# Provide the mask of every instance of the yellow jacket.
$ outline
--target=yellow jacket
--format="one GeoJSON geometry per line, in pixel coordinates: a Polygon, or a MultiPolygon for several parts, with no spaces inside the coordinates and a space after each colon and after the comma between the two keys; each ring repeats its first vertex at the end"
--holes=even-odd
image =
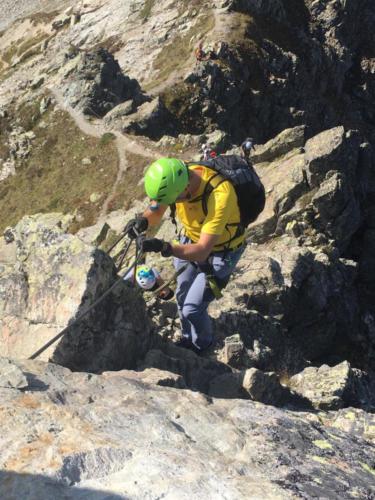
{"type": "Polygon", "coordinates": [[[183,226],[186,236],[194,242],[198,242],[201,232],[213,235],[220,235],[220,238],[213,251],[220,251],[227,248],[232,249],[237,248],[244,240],[244,234],[231,241],[237,230],[240,219],[240,213],[238,205],[236,192],[232,184],[228,181],[220,182],[224,179],[214,171],[205,166],[197,165],[193,165],[188,168],[194,170],[199,169],[201,174],[201,183],[194,199],[198,198],[202,195],[207,183],[212,176],[216,175],[212,182],[214,188],[207,201],[207,216],[203,210],[202,201],[186,200],[180,202],[176,202],[176,215],[183,226]]]}

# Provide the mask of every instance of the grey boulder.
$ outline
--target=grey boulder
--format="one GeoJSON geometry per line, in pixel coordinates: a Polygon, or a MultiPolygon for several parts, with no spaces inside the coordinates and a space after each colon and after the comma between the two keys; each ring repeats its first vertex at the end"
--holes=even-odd
{"type": "Polygon", "coordinates": [[[64,217],[58,214],[38,215],[23,218],[14,229],[15,242],[5,247],[16,246],[16,252],[11,261],[5,252],[3,259],[0,245],[0,340],[1,352],[12,357],[27,358],[67,327],[66,335],[41,354],[41,359],[53,361],[73,369],[95,371],[135,367],[138,359],[143,357],[149,347],[151,336],[151,326],[146,314],[144,301],[120,279],[111,294],[90,311],[83,319],[74,323],[75,319],[84,312],[118,280],[113,262],[104,252],[86,244],[77,237],[64,232],[64,217]]]}
{"type": "Polygon", "coordinates": [[[290,379],[289,386],[298,394],[309,400],[315,408],[325,410],[336,410],[343,407],[353,405],[360,405],[365,403],[372,399],[369,386],[366,382],[365,376],[360,370],[352,369],[349,363],[345,361],[333,367],[327,365],[323,365],[318,368],[314,367],[308,367],[302,372],[294,376],[290,379]]]}

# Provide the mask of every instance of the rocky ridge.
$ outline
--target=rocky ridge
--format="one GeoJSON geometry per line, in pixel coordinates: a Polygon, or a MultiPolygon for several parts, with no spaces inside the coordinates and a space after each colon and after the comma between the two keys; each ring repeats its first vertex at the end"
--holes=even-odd
{"type": "Polygon", "coordinates": [[[140,373],[125,371],[104,373],[100,376],[72,372],[56,365],[26,361],[11,362],[1,357],[0,384],[3,434],[1,438],[0,457],[3,469],[0,473],[2,492],[9,498],[86,498],[176,498],[258,498],[277,499],[327,497],[332,498],[370,498],[373,494],[373,447],[368,440],[373,437],[373,427],[365,413],[358,410],[343,410],[333,413],[307,415],[285,411],[249,401],[210,399],[198,393],[163,387],[171,378],[171,374],[151,369],[140,373]]]}
{"type": "MultiPolygon", "coordinates": [[[[145,307],[136,300],[131,308],[124,310],[119,286],[115,300],[107,301],[85,321],[73,327],[53,353],[45,353],[45,360],[52,359],[71,368],[94,371],[134,367],[141,369],[152,367],[179,373],[185,386],[215,395],[250,398],[282,404],[295,404],[298,393],[309,404],[320,408],[319,385],[316,395],[308,396],[297,384],[283,389],[273,375],[257,375],[253,384],[245,382],[253,379],[251,369],[291,377],[308,367],[325,362],[339,366],[344,359],[351,363],[343,380],[343,389],[335,403],[335,377],[329,378],[325,391],[333,394],[328,408],[352,404],[373,408],[372,386],[373,341],[368,325],[373,313],[370,307],[366,310],[357,275],[357,263],[341,256],[355,231],[353,209],[359,225],[361,216],[360,200],[348,181],[358,168],[360,144],[356,136],[339,127],[320,134],[304,143],[304,128],[291,129],[256,151],[254,161],[262,160],[257,165],[269,194],[265,211],[250,231],[249,244],[234,276],[224,293],[224,297],[210,306],[217,335],[216,352],[211,360],[200,359],[170,345],[170,333],[176,330],[176,311],[173,304],[148,304],[157,336],[150,337],[150,326],[136,318],[136,323],[127,325],[129,311],[135,307],[139,317],[145,316],[145,307]],[[347,173],[332,170],[345,156],[347,173]],[[128,337],[120,352],[117,339],[128,337]],[[336,176],[342,177],[340,184],[328,182],[336,176]],[[337,202],[344,192],[343,211],[337,202]],[[309,186],[309,177],[311,185],[327,178],[316,187],[309,186]],[[264,385],[267,391],[255,388],[264,385]]],[[[37,341],[42,346],[45,338],[67,326],[84,307],[90,296],[90,304],[114,282],[114,270],[110,260],[104,265],[104,254],[87,247],[87,255],[96,255],[92,264],[82,252],[75,257],[83,275],[67,273],[76,248],[86,248],[81,241],[105,245],[112,233],[100,225],[93,231],[83,231],[75,237],[61,234],[63,224],[57,216],[38,216],[24,219],[14,229],[16,255],[11,266],[7,264],[1,280],[3,303],[3,347],[8,355],[30,356],[37,341]],[[18,294],[14,293],[14,276],[19,276],[18,294]],[[73,307],[72,285],[78,293],[73,307]],[[42,301],[45,314],[41,315],[38,299],[42,301]],[[40,282],[40,269],[45,266],[43,278],[40,282]],[[33,342],[26,341],[31,331],[33,342]],[[90,270],[93,264],[96,274],[90,270]]],[[[168,225],[160,229],[160,236],[173,238],[168,225]]]]}
{"type": "MultiPolygon", "coordinates": [[[[373,427],[374,393],[374,244],[373,63],[373,8],[370,2],[299,2],[223,0],[209,4],[169,2],[103,2],[94,0],[59,11],[18,21],[0,36],[1,193],[5,194],[36,148],[53,148],[47,137],[40,147],[40,133],[47,128],[49,112],[56,118],[59,106],[69,111],[78,126],[106,143],[116,138],[120,170],[97,224],[70,235],[73,218],[58,214],[26,216],[13,228],[0,241],[0,351],[10,358],[26,358],[56,333],[67,327],[66,336],[44,353],[43,359],[59,365],[2,358],[0,370],[5,425],[14,433],[1,444],[1,482],[12,497],[35,498],[51,490],[53,498],[70,494],[99,498],[152,498],[201,497],[202,489],[208,498],[258,498],[372,498],[374,479],[373,427]],[[117,280],[114,263],[100,248],[107,250],[126,218],[142,207],[107,215],[107,209],[125,170],[136,160],[132,153],[181,155],[188,160],[207,139],[219,152],[238,152],[237,144],[247,134],[259,141],[252,159],[267,189],[267,207],[249,231],[247,249],[222,299],[211,306],[217,338],[215,349],[203,358],[171,344],[178,325],[174,305],[146,297],[149,309],[136,291],[120,282],[114,293],[82,321],[72,324],[77,316],[117,280]],[[209,58],[195,62],[193,50],[200,39],[209,58]],[[212,463],[216,473],[204,478],[196,463],[212,463]],[[186,485],[186,460],[192,452],[191,479],[186,485]],[[183,448],[181,461],[168,440],[183,448]],[[220,432],[208,449],[205,436],[220,432]],[[154,471],[148,479],[142,472],[146,464],[154,471]],[[44,417],[53,414],[47,433],[44,417]],[[24,104],[32,115],[21,118],[24,104]],[[12,423],[15,414],[20,423],[18,431],[12,423]],[[123,134],[137,134],[137,141],[123,134]]],[[[160,237],[173,238],[173,228],[166,222],[159,231],[160,237]]],[[[150,258],[166,275],[171,272],[168,262],[150,258]]],[[[126,180],[139,177],[147,160],[143,157],[139,171],[132,169],[126,180]]],[[[98,168],[90,157],[82,158],[82,165],[98,168]]],[[[93,204],[102,197],[96,192],[90,195],[93,204]]]]}
{"type": "MultiPolygon", "coordinates": [[[[28,358],[46,342],[69,325],[73,318],[83,312],[116,282],[116,271],[112,261],[105,253],[87,245],[81,240],[64,232],[70,220],[53,213],[44,216],[24,218],[14,229],[13,255],[1,263],[0,291],[1,315],[0,319],[2,352],[16,358],[28,358]]],[[[96,372],[104,369],[135,368],[135,360],[146,353],[149,345],[151,328],[147,321],[144,305],[136,295],[120,282],[114,290],[109,300],[101,302],[79,325],[77,330],[73,325],[58,346],[54,345],[45,352],[41,359],[48,359],[71,368],[96,372]]]]}

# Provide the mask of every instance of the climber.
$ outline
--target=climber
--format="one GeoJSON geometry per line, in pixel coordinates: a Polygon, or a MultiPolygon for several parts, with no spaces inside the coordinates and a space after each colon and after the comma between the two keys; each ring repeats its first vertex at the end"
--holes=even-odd
{"type": "Polygon", "coordinates": [[[201,148],[202,149],[202,153],[201,160],[208,160],[211,158],[215,158],[217,155],[217,153],[213,150],[209,144],[203,144],[201,148]]]}
{"type": "Polygon", "coordinates": [[[200,42],[195,50],[195,55],[196,59],[198,62],[206,60],[207,58],[206,54],[203,49],[203,42],[200,42]]]}
{"type": "Polygon", "coordinates": [[[241,147],[244,157],[248,159],[250,157],[251,151],[251,150],[255,150],[254,143],[254,139],[252,138],[246,138],[245,141],[242,142],[241,147]]]}
{"type": "Polygon", "coordinates": [[[182,329],[182,340],[177,344],[200,352],[210,347],[213,341],[212,327],[207,311],[209,303],[220,296],[220,291],[227,283],[244,250],[245,230],[241,226],[242,215],[240,211],[235,188],[232,184],[207,166],[196,164],[187,164],[180,160],[172,158],[161,158],[150,165],[145,174],[145,190],[151,201],[143,215],[129,221],[125,229],[130,238],[135,238],[150,226],[157,226],[169,205],[173,207],[176,214],[183,227],[183,232],[178,243],[174,244],[155,238],[147,238],[141,241],[142,252],[160,252],[163,257],[174,256],[174,264],[177,271],[188,263],[186,270],[177,277],[176,297],[182,329]]]}
{"type": "Polygon", "coordinates": [[[198,45],[194,52],[197,61],[199,62],[204,61],[213,60],[218,58],[216,53],[214,49],[208,46],[206,50],[203,49],[203,43],[201,40],[198,45]]]}

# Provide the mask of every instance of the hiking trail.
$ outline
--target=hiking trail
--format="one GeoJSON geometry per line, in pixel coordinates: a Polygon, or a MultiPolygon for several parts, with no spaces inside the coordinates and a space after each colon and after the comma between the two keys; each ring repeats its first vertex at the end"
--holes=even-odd
{"type": "Polygon", "coordinates": [[[148,160],[154,158],[156,152],[138,141],[132,136],[127,135],[115,130],[109,129],[105,126],[101,118],[97,118],[89,121],[81,111],[75,109],[66,102],[60,90],[56,87],[50,87],[49,89],[56,100],[58,107],[66,111],[71,117],[79,129],[85,134],[96,138],[100,138],[106,133],[112,133],[115,137],[115,142],[118,154],[118,170],[116,178],[110,192],[104,202],[97,220],[99,220],[107,215],[108,208],[115,195],[117,187],[121,181],[125,173],[130,167],[126,154],[127,151],[144,157],[148,160]]]}

